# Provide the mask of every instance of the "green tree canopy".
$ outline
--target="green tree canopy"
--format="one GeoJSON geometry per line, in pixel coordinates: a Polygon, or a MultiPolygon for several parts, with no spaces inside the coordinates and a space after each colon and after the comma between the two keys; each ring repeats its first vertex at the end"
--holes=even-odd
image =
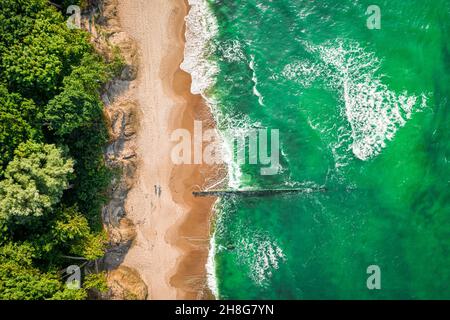
{"type": "Polygon", "coordinates": [[[38,139],[41,135],[39,129],[34,129],[38,126],[33,125],[36,119],[35,111],[36,108],[32,100],[24,99],[17,93],[9,93],[7,89],[4,86],[0,85],[0,178],[3,174],[7,164],[12,160],[15,148],[21,143],[26,141],[29,139],[38,139]]]}
{"type": "Polygon", "coordinates": [[[14,217],[18,223],[21,217],[35,216],[34,217],[42,216],[46,211],[51,210],[52,206],[59,202],[63,192],[68,186],[69,177],[73,172],[73,160],[65,158],[63,150],[53,145],[43,144],[30,141],[21,145],[16,149],[14,159],[9,164],[5,172],[5,179],[0,182],[0,219],[7,220],[14,217]]]}
{"type": "Polygon", "coordinates": [[[87,260],[94,260],[104,256],[106,237],[103,233],[96,234],[92,233],[87,219],[74,207],[61,209],[57,217],[52,224],[50,232],[45,237],[47,238],[41,243],[52,244],[52,249],[60,255],[63,254],[70,254],[85,258],[87,260]]]}
{"type": "Polygon", "coordinates": [[[89,40],[89,34],[82,30],[67,29],[65,9],[70,4],[80,4],[80,0],[56,0],[52,2],[64,5],[60,11],[47,0],[0,0],[0,299],[86,299],[88,289],[105,289],[104,276],[86,276],[84,289],[71,290],[65,286],[61,271],[71,263],[66,256],[76,256],[91,260],[101,257],[104,253],[106,238],[101,225],[100,209],[106,198],[106,191],[111,175],[104,162],[103,148],[108,139],[107,132],[102,114],[100,95],[101,86],[121,69],[120,58],[108,64],[96,54],[89,40]],[[72,189],[67,190],[70,180],[72,189]]]}
{"type": "Polygon", "coordinates": [[[30,34],[24,37],[22,41],[15,44],[4,53],[2,59],[4,78],[10,87],[18,89],[24,96],[32,98],[37,102],[45,103],[48,99],[57,92],[64,76],[69,73],[71,64],[79,62],[84,53],[91,50],[88,43],[83,35],[75,30],[69,30],[65,25],[63,21],[59,21],[55,25],[53,16],[47,19],[37,19],[30,34]]]}
{"type": "Polygon", "coordinates": [[[43,274],[37,269],[33,267],[33,258],[34,252],[33,247],[29,244],[9,243],[0,247],[0,299],[18,300],[33,299],[44,299],[53,297],[54,294],[61,289],[62,284],[54,274],[43,274]]]}
{"type": "MultiPolygon", "coordinates": [[[[87,298],[87,291],[83,288],[76,290],[67,288],[61,280],[59,275],[55,272],[43,272],[33,266],[33,259],[35,258],[34,249],[30,243],[25,242],[23,243],[8,243],[0,247],[0,299],[7,300],[41,300],[45,299],[52,300],[79,300],[87,298]]],[[[92,283],[92,280],[89,284],[89,289],[96,285],[100,288],[104,288],[104,284],[99,281],[92,283]]]]}
{"type": "Polygon", "coordinates": [[[53,10],[48,6],[48,2],[45,0],[0,0],[0,56],[2,56],[4,51],[5,51],[13,45],[21,41],[26,36],[30,34],[33,28],[35,20],[39,17],[45,16],[49,16],[53,10]]]}
{"type": "Polygon", "coordinates": [[[108,76],[108,71],[106,67],[99,58],[93,55],[85,55],[79,66],[73,68],[72,73],[63,79],[63,91],[52,99],[45,108],[44,115],[45,121],[56,134],[60,136],[70,134],[73,130],[84,127],[89,126],[92,121],[102,117],[102,110],[103,106],[99,98],[98,92],[100,88],[101,84],[105,82],[108,76]]]}

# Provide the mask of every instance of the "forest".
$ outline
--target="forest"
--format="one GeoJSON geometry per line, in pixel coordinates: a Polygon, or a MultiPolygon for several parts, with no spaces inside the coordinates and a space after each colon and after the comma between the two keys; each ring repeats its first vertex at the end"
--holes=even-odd
{"type": "Polygon", "coordinates": [[[69,288],[66,284],[66,268],[81,261],[94,261],[104,255],[107,238],[101,222],[101,208],[107,199],[106,191],[113,174],[105,165],[103,149],[109,139],[100,96],[103,85],[114,76],[117,65],[113,62],[107,62],[95,52],[86,31],[67,28],[65,9],[69,4],[83,5],[78,1],[18,0],[0,0],[0,299],[52,300],[65,299],[86,299],[93,290],[102,292],[107,289],[104,273],[85,273],[79,289],[69,288]]]}

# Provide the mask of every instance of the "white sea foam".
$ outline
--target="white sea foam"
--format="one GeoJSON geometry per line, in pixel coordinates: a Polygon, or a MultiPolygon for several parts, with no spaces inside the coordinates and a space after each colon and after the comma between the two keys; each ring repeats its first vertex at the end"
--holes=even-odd
{"type": "MultiPolygon", "coordinates": [[[[189,73],[192,77],[191,92],[194,94],[201,94],[206,102],[209,106],[215,118],[218,116],[214,111],[219,110],[216,106],[217,102],[213,98],[206,95],[206,91],[214,85],[217,73],[219,72],[219,65],[209,58],[215,49],[213,41],[218,32],[218,24],[215,17],[209,8],[206,0],[188,0],[188,3],[191,7],[188,14],[185,18],[186,23],[184,59],[180,66],[180,68],[189,73]]],[[[207,283],[210,289],[217,299],[219,295],[215,271],[215,236],[213,235],[210,240],[210,247],[206,266],[207,272],[207,283]]],[[[222,138],[220,132],[216,131],[218,137],[222,138]]],[[[226,147],[224,142],[223,146],[226,147]]]]}
{"type": "Polygon", "coordinates": [[[264,13],[271,8],[269,7],[271,6],[265,5],[262,3],[257,3],[256,6],[258,8],[264,13]]]}
{"type": "MultiPolygon", "coordinates": [[[[223,128],[222,134],[223,140],[222,146],[223,150],[223,158],[228,167],[228,177],[229,187],[233,189],[240,189],[242,182],[242,170],[241,172],[240,164],[235,161],[234,153],[235,149],[235,141],[248,137],[250,132],[253,132],[257,128],[262,128],[262,123],[251,121],[247,115],[241,115],[239,118],[223,117],[219,123],[220,127],[223,128]]],[[[237,150],[235,151],[239,152],[242,150],[237,150]]]]}
{"type": "Polygon", "coordinates": [[[206,266],[207,274],[207,283],[209,288],[213,294],[216,299],[219,299],[219,293],[216,274],[215,256],[216,248],[215,237],[215,233],[211,236],[208,257],[206,266]]]}
{"type": "Polygon", "coordinates": [[[215,17],[209,8],[206,0],[188,0],[189,4],[191,8],[186,18],[186,31],[185,35],[186,39],[184,60],[181,65],[182,69],[191,74],[192,78],[192,83],[191,90],[193,94],[202,94],[214,84],[215,77],[219,70],[218,64],[208,58],[214,49],[213,39],[218,34],[218,25],[215,17]]]}
{"type": "Polygon", "coordinates": [[[393,139],[397,131],[406,124],[414,112],[422,110],[426,105],[426,94],[418,96],[409,94],[405,91],[399,94],[388,88],[383,82],[383,78],[379,73],[381,63],[374,53],[365,51],[357,42],[338,39],[318,46],[305,43],[305,48],[312,54],[319,58],[317,62],[299,61],[286,66],[281,74],[286,78],[297,81],[305,87],[309,87],[319,76],[326,81],[328,87],[339,93],[339,98],[344,102],[344,107],[340,114],[348,120],[349,128],[343,126],[339,127],[338,141],[331,147],[337,161],[344,156],[339,152],[347,145],[356,157],[362,160],[367,160],[378,155],[386,145],[386,142],[393,139]]]}
{"type": "MultiPolygon", "coordinates": [[[[220,143],[221,149],[220,151],[222,159],[227,166],[227,173],[228,187],[232,189],[237,189],[240,187],[242,174],[239,164],[234,160],[234,143],[233,130],[229,129],[227,130],[219,131],[218,136],[221,142],[220,143]]],[[[231,121],[230,118],[226,120],[231,121]]]]}
{"type": "Polygon", "coordinates": [[[253,94],[258,98],[258,102],[260,106],[264,106],[264,98],[260,92],[259,92],[257,87],[258,85],[258,79],[256,74],[255,65],[255,59],[254,55],[251,55],[251,60],[250,58],[249,66],[252,71],[252,81],[254,85],[253,86],[253,94]]]}
{"type": "Polygon", "coordinates": [[[283,76],[287,79],[292,80],[299,83],[305,87],[309,87],[316,78],[320,76],[321,71],[317,66],[312,63],[308,61],[296,61],[285,66],[282,72],[282,76],[283,76]]]}
{"type": "Polygon", "coordinates": [[[229,40],[227,41],[226,41],[220,45],[219,49],[221,53],[221,57],[228,62],[240,62],[245,60],[246,59],[242,49],[241,43],[237,40],[229,40]]]}
{"type": "Polygon", "coordinates": [[[279,269],[280,264],[286,261],[286,257],[279,245],[266,234],[260,232],[256,232],[251,235],[242,237],[239,246],[237,249],[239,263],[249,266],[250,272],[249,276],[257,286],[265,286],[270,278],[272,277],[275,270],[279,269]]]}
{"type": "Polygon", "coordinates": [[[376,75],[381,63],[374,54],[366,52],[356,43],[346,43],[341,41],[336,44],[326,44],[318,49],[321,58],[328,66],[332,66],[339,75],[333,84],[341,91],[341,97],[345,103],[345,114],[352,130],[352,150],[355,156],[363,161],[379,154],[386,145],[386,141],[393,139],[398,129],[406,124],[407,120],[411,118],[411,112],[417,104],[418,97],[407,93],[397,94],[382,83],[381,77],[376,75]]]}
{"type": "MultiPolygon", "coordinates": [[[[212,96],[207,94],[207,90],[215,84],[216,77],[219,71],[218,63],[211,59],[213,52],[217,49],[214,40],[218,33],[218,23],[206,0],[189,0],[190,9],[186,19],[186,31],[185,35],[186,39],[184,59],[180,67],[187,72],[191,74],[192,79],[191,92],[194,94],[201,94],[209,106],[214,117],[217,123],[222,123],[227,120],[218,107],[218,101],[212,96]]],[[[229,187],[234,188],[238,188],[240,184],[241,173],[240,168],[235,162],[230,160],[233,158],[226,155],[232,155],[233,145],[231,145],[232,141],[227,140],[223,133],[218,129],[217,136],[222,140],[222,152],[225,156],[225,161],[228,171],[228,179],[229,187]]],[[[234,61],[244,58],[239,42],[234,41],[220,45],[220,49],[227,60],[234,61]]]]}

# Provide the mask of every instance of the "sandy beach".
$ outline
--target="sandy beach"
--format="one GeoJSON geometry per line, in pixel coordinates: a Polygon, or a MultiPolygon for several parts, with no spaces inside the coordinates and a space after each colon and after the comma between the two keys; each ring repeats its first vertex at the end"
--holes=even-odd
{"type": "Polygon", "coordinates": [[[200,299],[211,298],[206,282],[206,266],[209,244],[211,210],[216,199],[212,198],[193,198],[192,190],[199,190],[217,169],[202,165],[173,165],[170,156],[174,143],[170,141],[170,136],[174,129],[183,128],[193,131],[194,120],[204,120],[206,127],[214,125],[209,110],[200,97],[190,94],[191,76],[179,68],[184,56],[184,19],[190,7],[182,0],[120,0],[118,10],[122,29],[136,41],[139,53],[139,66],[138,77],[130,88],[129,94],[138,101],[141,116],[137,141],[138,168],[136,174],[136,181],[126,200],[127,217],[135,224],[137,236],[121,265],[136,269],[147,286],[149,299],[200,299]]]}

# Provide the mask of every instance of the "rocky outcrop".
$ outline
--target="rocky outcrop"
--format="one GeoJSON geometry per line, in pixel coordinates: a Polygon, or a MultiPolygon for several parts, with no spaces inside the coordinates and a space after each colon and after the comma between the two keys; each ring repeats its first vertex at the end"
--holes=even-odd
{"type": "Polygon", "coordinates": [[[147,288],[136,270],[122,265],[125,255],[136,237],[135,225],[127,217],[125,202],[129,191],[133,185],[137,162],[137,157],[135,149],[135,141],[139,123],[139,108],[137,102],[131,99],[127,93],[137,75],[138,56],[135,43],[126,33],[121,30],[117,12],[117,0],[91,0],[91,6],[88,8],[84,26],[92,33],[92,41],[97,51],[109,61],[116,59],[120,56],[123,63],[118,76],[105,85],[102,96],[105,107],[104,112],[109,129],[110,141],[105,151],[105,161],[115,174],[114,178],[108,191],[110,201],[104,207],[102,213],[103,222],[109,236],[109,247],[101,263],[101,268],[108,271],[109,294],[102,298],[115,299],[147,299],[147,288]],[[87,23],[89,19],[91,23],[87,23]]]}
{"type": "Polygon", "coordinates": [[[137,271],[125,266],[121,266],[108,274],[108,281],[113,300],[143,300],[148,298],[148,291],[146,286],[141,279],[137,271]]]}

